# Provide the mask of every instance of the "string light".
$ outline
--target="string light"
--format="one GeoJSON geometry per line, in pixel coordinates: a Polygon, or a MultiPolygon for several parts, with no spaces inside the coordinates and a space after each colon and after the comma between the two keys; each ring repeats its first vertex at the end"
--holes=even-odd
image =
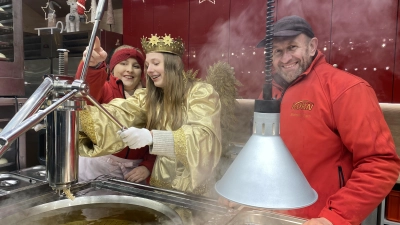
{"type": "Polygon", "coordinates": [[[199,4],[200,4],[206,1],[210,2],[214,4],[215,4],[215,0],[199,0],[199,4]]]}

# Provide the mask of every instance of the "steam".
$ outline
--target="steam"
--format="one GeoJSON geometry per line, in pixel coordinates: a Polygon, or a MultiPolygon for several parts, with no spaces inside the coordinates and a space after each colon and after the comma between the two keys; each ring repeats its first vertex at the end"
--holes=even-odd
{"type": "Polygon", "coordinates": [[[190,63],[195,63],[200,70],[200,75],[204,77],[208,67],[219,61],[228,62],[234,68],[236,78],[245,85],[239,88],[239,95],[248,98],[257,98],[262,88],[262,84],[264,80],[264,74],[263,70],[264,66],[264,49],[256,49],[255,47],[259,41],[265,37],[265,5],[263,10],[255,4],[243,4],[246,8],[237,15],[231,10],[231,17],[227,20],[218,19],[211,28],[207,35],[207,41],[198,52],[194,50],[189,51],[189,59],[190,63]]]}
{"type": "Polygon", "coordinates": [[[370,0],[360,2],[348,1],[344,3],[331,2],[319,3],[317,11],[315,4],[300,3],[299,1],[289,0],[290,1],[278,2],[278,10],[276,14],[280,18],[290,15],[298,15],[304,18],[310,23],[319,42],[318,49],[324,53],[328,62],[332,64],[336,64],[338,68],[363,78],[373,86],[380,101],[384,100],[388,97],[388,93],[384,94],[385,87],[391,84],[393,75],[394,61],[396,61],[389,56],[394,55],[397,17],[397,4],[389,0],[378,1],[370,0]]]}
{"type": "MultiPolygon", "coordinates": [[[[328,62],[332,64],[337,64],[339,68],[361,77],[371,84],[377,92],[378,98],[382,99],[389,94],[383,91],[392,81],[395,60],[390,58],[394,53],[395,46],[397,9],[396,5],[388,0],[379,1],[370,0],[359,2],[347,1],[344,6],[334,2],[319,3],[317,11],[314,4],[303,3],[293,0],[276,2],[274,20],[290,15],[298,15],[305,18],[312,26],[315,34],[319,41],[318,49],[324,53],[328,62]]],[[[263,49],[255,49],[254,47],[265,35],[265,3],[253,3],[241,5],[246,8],[239,13],[234,12],[239,7],[231,7],[230,18],[225,20],[220,19],[215,22],[207,35],[207,41],[200,50],[191,47],[189,59],[192,68],[200,68],[200,75],[204,77],[208,67],[219,60],[227,62],[235,69],[236,77],[245,86],[239,87],[239,94],[246,98],[257,98],[261,90],[261,86],[264,81],[264,62],[263,49]]],[[[232,1],[231,4],[241,4],[232,1]]]]}
{"type": "MultiPolygon", "coordinates": [[[[371,0],[360,3],[350,2],[346,2],[347,6],[340,6],[349,10],[347,13],[332,13],[332,50],[335,51],[335,57],[331,59],[331,63],[337,64],[339,68],[361,77],[371,84],[375,90],[380,101],[390,101],[391,94],[385,93],[386,86],[391,85],[392,81],[394,66],[394,58],[389,57],[394,55],[396,31],[397,7],[393,7],[393,3],[388,0],[377,2],[371,0]]],[[[334,4],[333,11],[339,6],[334,4]]]]}

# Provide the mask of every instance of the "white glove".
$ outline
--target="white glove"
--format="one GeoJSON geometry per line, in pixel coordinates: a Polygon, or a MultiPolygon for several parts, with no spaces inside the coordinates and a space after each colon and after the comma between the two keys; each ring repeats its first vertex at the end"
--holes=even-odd
{"type": "Polygon", "coordinates": [[[45,128],[46,128],[46,125],[44,124],[39,123],[33,127],[31,128],[36,131],[36,132],[45,128]]]}
{"type": "Polygon", "coordinates": [[[135,149],[143,147],[147,145],[151,145],[153,140],[151,132],[147,129],[144,128],[140,129],[133,127],[131,127],[125,130],[117,132],[125,144],[131,149],[135,149]]]}

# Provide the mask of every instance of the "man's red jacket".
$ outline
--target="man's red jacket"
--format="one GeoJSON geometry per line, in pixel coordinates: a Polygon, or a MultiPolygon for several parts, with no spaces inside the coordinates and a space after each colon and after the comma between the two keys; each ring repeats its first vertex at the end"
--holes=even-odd
{"type": "Polygon", "coordinates": [[[327,63],[322,52],[318,51],[317,55],[308,69],[287,87],[282,87],[274,81],[273,96],[281,99],[280,130],[281,137],[310,184],[318,194],[318,201],[311,206],[286,212],[292,215],[307,218],[325,217],[335,225],[348,224],[360,224],[383,200],[393,187],[399,175],[400,163],[389,128],[385,121],[373,88],[363,79],[336,68],[327,63]]]}

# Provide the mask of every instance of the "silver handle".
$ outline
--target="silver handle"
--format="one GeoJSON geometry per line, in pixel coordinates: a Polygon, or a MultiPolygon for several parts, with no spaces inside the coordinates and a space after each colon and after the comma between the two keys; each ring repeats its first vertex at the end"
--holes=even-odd
{"type": "Polygon", "coordinates": [[[84,96],[91,101],[99,110],[103,113],[113,122],[123,130],[127,128],[124,126],[114,117],[99,103],[91,96],[89,95],[84,96]]]}
{"type": "Polygon", "coordinates": [[[97,30],[98,28],[101,17],[101,13],[102,14],[105,1],[106,0],[100,0],[97,6],[96,16],[95,21],[90,39],[88,48],[89,47],[87,55],[85,59],[80,78],[80,80],[85,81],[87,70],[91,56],[93,49],[95,39],[97,30]]]}
{"type": "Polygon", "coordinates": [[[67,94],[63,97],[58,100],[44,110],[40,111],[28,118],[18,125],[18,127],[14,128],[14,129],[7,132],[2,132],[1,136],[0,137],[0,157],[1,157],[11,144],[14,140],[26,132],[30,129],[35,125],[45,118],[46,115],[50,113],[54,110],[60,105],[75,95],[78,91],[79,90],[73,90],[67,94]]]}

